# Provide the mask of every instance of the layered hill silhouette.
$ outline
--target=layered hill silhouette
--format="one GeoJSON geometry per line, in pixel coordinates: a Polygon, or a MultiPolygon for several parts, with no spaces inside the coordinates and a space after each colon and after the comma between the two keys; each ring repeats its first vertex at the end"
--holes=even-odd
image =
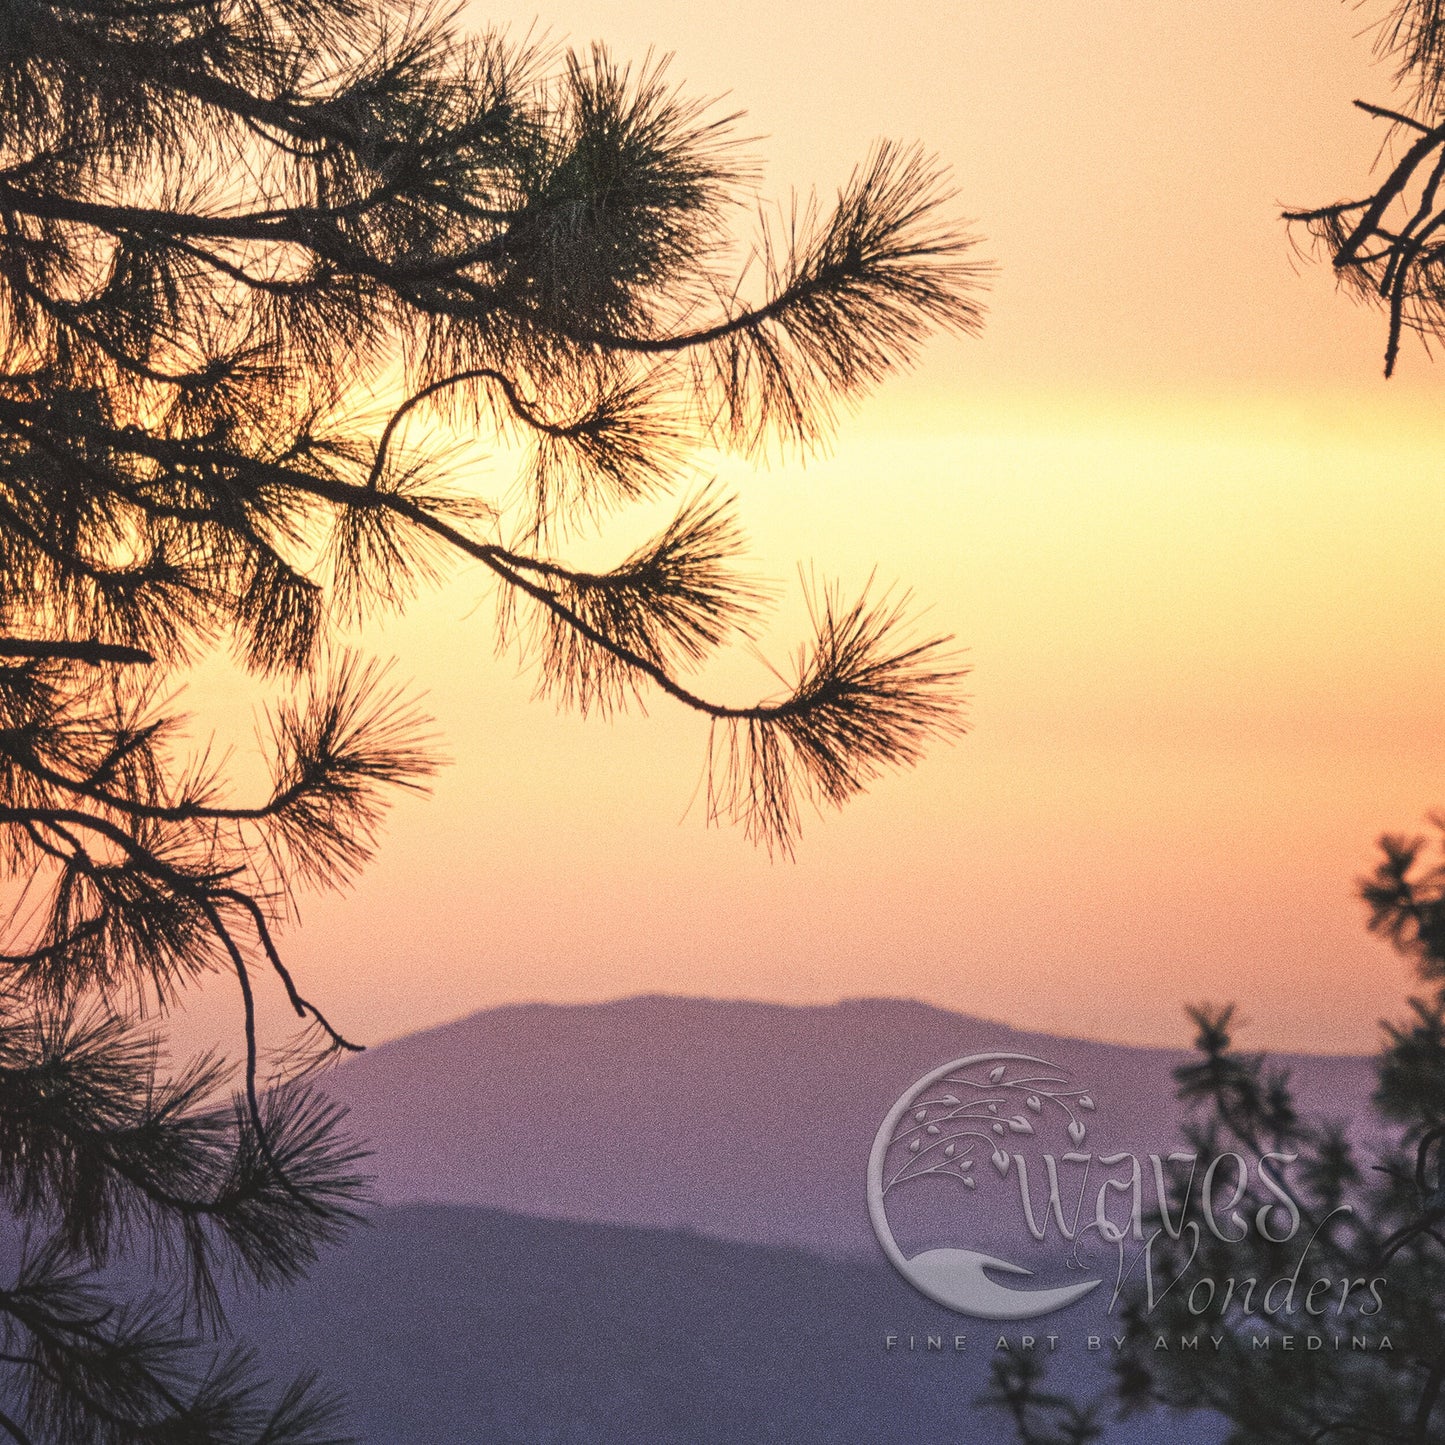
{"type": "MultiPolygon", "coordinates": [[[[1007,1417],[976,1405],[998,1357],[998,1328],[957,1317],[917,1296],[885,1264],[823,1257],[796,1249],[724,1242],[682,1231],[542,1220],[472,1207],[412,1206],[382,1210],[292,1289],[237,1303],[229,1312],[242,1337],[257,1341],[278,1379],[316,1368],[347,1400],[351,1426],[364,1445],[938,1445],[1012,1440],[1007,1417]]],[[[1107,1445],[1214,1445],[1225,1433],[1215,1417],[1151,1412],[1120,1422],[1104,1417],[1107,1445]]],[[[1107,1355],[1088,1352],[1082,1331],[1065,1330],[1049,1362],[1048,1386],[1087,1401],[1104,1385],[1107,1355]]],[[[1016,1326],[1006,1336],[1012,1350],[1023,1348],[1016,1326]]]]}
{"type": "MultiPolygon", "coordinates": [[[[356,1435],[367,1445],[920,1445],[1012,1439],[1006,1418],[979,1407],[1001,1333],[1019,1350],[1025,1335],[1057,1338],[1047,1384],[1083,1399],[1105,1384],[1110,1353],[1087,1348],[1089,1334],[1112,1335],[1108,1283],[1065,1312],[1008,1326],[954,1314],[918,1294],[883,1260],[869,1225],[863,1178],[874,1135],[897,1098],[930,1069],[972,1054],[1010,1053],[1043,1060],[1090,1092],[1087,1149],[1144,1155],[1176,1146],[1182,1122],[1171,1073],[1188,1051],[1134,1048],[1031,1033],[903,1000],[865,1000],[811,1008],[672,997],[641,997],[593,1006],[522,1005],[496,1009],[374,1048],[326,1078],[370,1148],[380,1207],[294,1288],[234,1303],[231,1319],[280,1375],[315,1368],[349,1400],[356,1435]]],[[[1303,1112],[1364,1127],[1374,1075],[1368,1058],[1284,1056],[1303,1112]]],[[[1104,1420],[1108,1445],[1211,1445],[1226,1433],[1217,1417],[1148,1412],[1125,1421],[1104,1420]]],[[[1019,1245],[1018,1198],[991,1216],[953,1180],[930,1196],[940,1209],[972,1208],[970,1244],[1019,1245]]],[[[1039,1143],[1018,1133],[1009,1148],[1039,1143]]]]}
{"type": "MultiPolygon", "coordinates": [[[[1129,1047],[1027,1032],[909,1001],[868,999],[815,1008],[652,995],[585,1007],[537,1004],[497,1008],[374,1048],[330,1074],[326,1087],[351,1110],[353,1127],[371,1146],[379,1202],[474,1205],[570,1220],[692,1230],[725,1240],[801,1247],[828,1254],[877,1257],[862,1184],[873,1135],[896,1098],[926,1071],[957,1057],[1006,1051],[1042,1058],[1091,1090],[1098,1107],[1090,1119],[1090,1147],[1146,1155],[1175,1147],[1182,1122],[1171,1072],[1188,1051],[1129,1047]]],[[[1374,1076],[1368,1057],[1280,1055],[1275,1061],[1289,1067],[1302,1111],[1328,1120],[1365,1119],[1374,1076]]]]}

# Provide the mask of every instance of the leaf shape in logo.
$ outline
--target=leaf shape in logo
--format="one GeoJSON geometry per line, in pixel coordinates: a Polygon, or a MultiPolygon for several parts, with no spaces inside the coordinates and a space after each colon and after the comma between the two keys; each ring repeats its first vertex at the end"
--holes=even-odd
{"type": "Polygon", "coordinates": [[[1030,1095],[1026,1100],[1026,1107],[1033,1112],[1037,1113],[1041,1112],[1041,1101],[1037,1095],[1030,1095]]]}
{"type": "Polygon", "coordinates": [[[921,1122],[926,1118],[927,1112],[926,1108],[920,1108],[915,1111],[914,1116],[915,1120],[921,1122]]]}
{"type": "Polygon", "coordinates": [[[987,1106],[989,1112],[996,1114],[998,1110],[998,1103],[989,1103],[987,1106]]]}
{"type": "Polygon", "coordinates": [[[1082,1143],[1086,1134],[1086,1129],[1082,1122],[1073,1119],[1068,1126],[1068,1133],[1073,1142],[1076,1144],[1082,1143]]]}
{"type": "Polygon", "coordinates": [[[962,1181],[968,1188],[973,1189],[977,1187],[977,1183],[975,1179],[970,1176],[963,1176],[962,1181]]]}
{"type": "Polygon", "coordinates": [[[990,1072],[988,1079],[989,1083],[997,1083],[1003,1076],[1005,1072],[1005,1065],[999,1065],[990,1072]]]}
{"type": "Polygon", "coordinates": [[[994,1132],[1001,1135],[1005,1132],[1003,1123],[999,1122],[994,1122],[991,1127],[994,1132]]]}
{"type": "Polygon", "coordinates": [[[1093,1111],[1096,1107],[1094,1102],[1091,1097],[1087,1095],[1083,1095],[1078,1100],[1080,1107],[1086,1110],[1093,1111]]]}
{"type": "Polygon", "coordinates": [[[1016,1115],[1009,1119],[1008,1126],[1011,1131],[1020,1134],[1033,1134],[1034,1130],[1030,1121],[1022,1115],[1016,1115]]]}
{"type": "Polygon", "coordinates": [[[942,1097],[941,1102],[945,1104],[958,1104],[960,1101],[957,1095],[949,1094],[942,1097]]]}
{"type": "Polygon", "coordinates": [[[909,1144],[909,1150],[911,1153],[915,1153],[919,1150],[921,1141],[916,1138],[909,1144]]]}
{"type": "Polygon", "coordinates": [[[1010,1164],[1010,1156],[1000,1147],[995,1150],[991,1156],[991,1160],[1001,1176],[1007,1175],[1010,1164]]]}
{"type": "Polygon", "coordinates": [[[943,1151],[946,1158],[952,1158],[956,1150],[956,1146],[950,1142],[943,1151]]]}
{"type": "Polygon", "coordinates": [[[926,1131],[929,1136],[938,1136],[940,1132],[939,1126],[935,1124],[929,1124],[926,1131]]]}

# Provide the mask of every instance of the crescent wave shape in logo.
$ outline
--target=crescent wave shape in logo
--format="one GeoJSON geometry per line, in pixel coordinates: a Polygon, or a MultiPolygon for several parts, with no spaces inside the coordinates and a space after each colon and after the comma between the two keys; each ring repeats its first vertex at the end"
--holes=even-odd
{"type": "Polygon", "coordinates": [[[1071,1306],[1095,1289],[1101,1281],[1093,1279],[1062,1287],[1041,1289],[1014,1289],[990,1277],[990,1273],[1030,1277],[1032,1270],[966,1247],[930,1249],[910,1258],[904,1255],[892,1232],[885,1208],[885,1159],[897,1137],[898,1126],[925,1092],[956,1074],[984,1065],[1027,1064],[1055,1070],[1056,1066],[1032,1056],[997,1053],[969,1056],[941,1066],[911,1085],[895,1104],[876,1132],[867,1170],[867,1197],[871,1224],[882,1249],[898,1273],[923,1295],[958,1313],[982,1319],[1009,1321],[1038,1317],[1071,1306]]]}

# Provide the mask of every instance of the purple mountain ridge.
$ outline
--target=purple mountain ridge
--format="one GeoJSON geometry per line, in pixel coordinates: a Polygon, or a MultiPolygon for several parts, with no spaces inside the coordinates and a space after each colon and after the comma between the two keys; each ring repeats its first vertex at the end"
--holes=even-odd
{"type": "MultiPolygon", "coordinates": [[[[1095,1153],[1164,1154],[1179,1144],[1182,1116],[1171,1073],[1189,1051],[1134,1047],[1035,1033],[905,1000],[865,999],[811,1007],[650,995],[590,1006],[531,1004],[496,1008],[376,1047],[328,1075],[325,1089],[350,1110],[350,1125],[370,1148],[378,1202],[476,1205],[569,1220],[693,1230],[727,1240],[877,1257],[863,1186],[873,1135],[894,1103],[915,1080],[950,1060],[983,1053],[1022,1054],[1045,1060],[1089,1094],[1088,1145],[1095,1153]]],[[[1375,1077],[1367,1056],[1278,1055],[1272,1061],[1289,1068],[1302,1114],[1348,1124],[1361,1139],[1375,1077]]],[[[1075,1146],[1061,1134],[1056,1142],[1027,1141],[1060,1153],[1075,1146]]],[[[927,1180],[948,1195],[958,1181],[927,1180]]],[[[984,1151],[981,1181],[995,1185],[984,1151]]],[[[1018,1116],[1048,1124],[1048,1100],[1042,1113],[1018,1116]]]]}

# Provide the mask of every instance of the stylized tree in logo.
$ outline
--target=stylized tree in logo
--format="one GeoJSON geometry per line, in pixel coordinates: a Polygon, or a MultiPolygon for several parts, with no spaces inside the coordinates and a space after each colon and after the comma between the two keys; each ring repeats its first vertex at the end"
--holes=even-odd
{"type": "Polygon", "coordinates": [[[958,1179],[970,1189],[977,1187],[971,1169],[980,1146],[989,1146],[991,1162],[1002,1176],[1008,1173],[1012,1157],[1005,1147],[1011,1135],[1034,1135],[1052,1111],[1067,1120],[1067,1134],[1075,1147],[1082,1145],[1088,1132],[1080,1114],[1094,1111],[1096,1102],[1084,1088],[1069,1089],[1069,1080],[1051,1066],[1046,1074],[1024,1064],[1014,1078],[1009,1076],[1009,1062],[988,1067],[986,1077],[970,1077],[967,1070],[957,1069],[915,1098],[900,1121],[889,1146],[883,1190],[885,1196],[897,1186],[936,1174],[958,1179]]]}
{"type": "Polygon", "coordinates": [[[994,1053],[968,1057],[943,1066],[918,1081],[896,1102],[877,1132],[869,1162],[868,1197],[871,1221],[886,1255],[903,1276],[926,1296],[962,1313],[988,1319],[1024,1319],[1064,1308],[1092,1290],[1098,1279],[1054,1289],[1015,1291],[990,1278],[985,1270],[1028,1276],[1031,1270],[965,1247],[932,1249],[908,1259],[898,1245],[887,1217],[886,1197],[901,1186],[940,1176],[976,1189],[975,1162],[985,1156],[1002,1177],[1008,1175],[1014,1158],[1007,1146],[1012,1140],[1039,1135],[1040,1128],[1061,1124],[1075,1150],[1088,1136],[1084,1116],[1096,1110],[1089,1090],[1073,1086],[1059,1067],[1031,1056],[994,1053]]]}

